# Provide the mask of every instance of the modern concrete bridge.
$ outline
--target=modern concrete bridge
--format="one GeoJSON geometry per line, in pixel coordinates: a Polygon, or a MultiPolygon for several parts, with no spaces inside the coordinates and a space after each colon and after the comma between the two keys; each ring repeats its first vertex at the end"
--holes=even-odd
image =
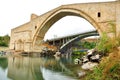
{"type": "MultiPolygon", "coordinates": [[[[31,19],[30,22],[26,23],[11,30],[11,36],[10,45],[10,49],[13,49],[17,51],[34,52],[40,52],[43,47],[44,47],[43,42],[43,41],[45,34],[52,25],[60,19],[66,16],[77,16],[81,17],[85,19],[94,26],[100,35],[101,37],[101,33],[106,32],[108,36],[109,37],[113,38],[114,37],[118,37],[120,34],[120,1],[114,1],[112,2],[107,2],[89,3],[81,3],[75,4],[63,5],[52,10],[46,13],[39,16],[38,16],[34,14],[31,15],[31,19]],[[113,26],[109,25],[112,24],[111,23],[115,25],[113,26]],[[113,29],[114,27],[114,31],[113,33],[113,29]]],[[[83,28],[82,26],[81,28],[83,28]]]]}
{"type": "Polygon", "coordinates": [[[95,31],[90,32],[81,34],[78,36],[70,40],[61,46],[60,49],[61,52],[66,51],[66,50],[69,46],[69,49],[71,47],[71,43],[73,43],[77,41],[79,41],[84,38],[91,36],[99,36],[99,34],[95,31]]]}
{"type": "Polygon", "coordinates": [[[51,39],[52,40],[48,40],[44,43],[51,45],[58,47],[56,48],[58,49],[62,51],[62,50],[66,50],[66,49],[69,45],[69,48],[71,44],[77,41],[79,41],[84,38],[91,36],[98,36],[99,35],[97,31],[95,30],[91,30],[93,31],[88,31],[81,33],[72,35],[59,38],[51,39]]]}

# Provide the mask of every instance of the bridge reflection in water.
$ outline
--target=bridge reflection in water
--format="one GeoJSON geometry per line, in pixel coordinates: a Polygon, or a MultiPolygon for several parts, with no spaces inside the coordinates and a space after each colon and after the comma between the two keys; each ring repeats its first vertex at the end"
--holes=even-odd
{"type": "MultiPolygon", "coordinates": [[[[79,69],[80,71],[80,65],[77,65],[73,64],[73,61],[71,61],[65,58],[55,60],[57,59],[53,58],[49,58],[45,57],[47,58],[39,57],[8,57],[8,71],[6,72],[7,76],[8,79],[6,80],[62,80],[60,79],[65,80],[76,80],[77,78],[77,73],[79,69]]],[[[0,75],[0,77],[4,77],[2,76],[0,75]]]]}

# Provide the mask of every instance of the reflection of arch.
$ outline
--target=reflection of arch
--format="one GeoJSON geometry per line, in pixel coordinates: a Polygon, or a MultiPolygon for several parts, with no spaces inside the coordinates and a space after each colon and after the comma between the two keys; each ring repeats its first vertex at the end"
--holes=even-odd
{"type": "Polygon", "coordinates": [[[82,35],[80,35],[70,40],[66,43],[60,47],[60,51],[63,52],[67,47],[71,45],[71,43],[73,43],[82,39],[86,37],[93,36],[98,36],[99,34],[95,32],[91,33],[89,33],[82,35]]]}
{"type": "Polygon", "coordinates": [[[45,34],[52,25],[60,19],[64,17],[69,15],[82,17],[83,18],[85,19],[93,25],[96,29],[97,31],[98,29],[98,33],[102,33],[101,32],[99,29],[99,27],[96,21],[91,17],[89,17],[91,16],[82,11],[78,9],[68,8],[66,8],[62,9],[64,8],[60,8],[56,10],[49,15],[43,22],[37,30],[33,39],[34,44],[33,42],[34,45],[35,43],[36,42],[38,38],[43,39],[45,35],[45,34]],[[35,37],[36,36],[38,37],[35,37]]]}

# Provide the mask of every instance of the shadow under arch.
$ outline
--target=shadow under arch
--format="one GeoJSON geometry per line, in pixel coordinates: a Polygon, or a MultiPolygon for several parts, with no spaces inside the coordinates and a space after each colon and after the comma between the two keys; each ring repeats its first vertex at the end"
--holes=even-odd
{"type": "Polygon", "coordinates": [[[91,17],[89,17],[91,16],[82,11],[77,9],[69,8],[59,8],[59,9],[50,14],[43,22],[37,30],[33,39],[33,45],[35,45],[36,41],[40,39],[42,39],[43,41],[45,34],[53,24],[62,18],[66,16],[76,16],[81,17],[88,21],[92,26],[93,24],[93,27],[97,30],[99,34],[101,34],[101,30],[98,28],[100,28],[96,21],[91,17]],[[35,37],[35,36],[39,36],[40,37],[35,37]]]}

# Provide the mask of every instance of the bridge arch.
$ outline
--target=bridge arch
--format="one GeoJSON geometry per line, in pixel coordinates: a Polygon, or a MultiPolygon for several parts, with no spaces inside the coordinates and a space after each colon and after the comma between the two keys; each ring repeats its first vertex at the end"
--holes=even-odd
{"type": "Polygon", "coordinates": [[[87,20],[90,24],[92,24],[95,29],[96,27],[96,31],[97,30],[99,34],[101,34],[101,30],[98,28],[100,28],[97,22],[88,14],[81,10],[72,8],[64,8],[60,7],[60,8],[52,12],[43,22],[39,27],[37,30],[33,39],[33,46],[35,46],[37,42],[38,45],[38,41],[41,39],[42,41],[43,39],[45,35],[45,34],[53,24],[62,18],[66,16],[70,16],[70,15],[74,16],[78,16],[83,18],[87,20]]]}

